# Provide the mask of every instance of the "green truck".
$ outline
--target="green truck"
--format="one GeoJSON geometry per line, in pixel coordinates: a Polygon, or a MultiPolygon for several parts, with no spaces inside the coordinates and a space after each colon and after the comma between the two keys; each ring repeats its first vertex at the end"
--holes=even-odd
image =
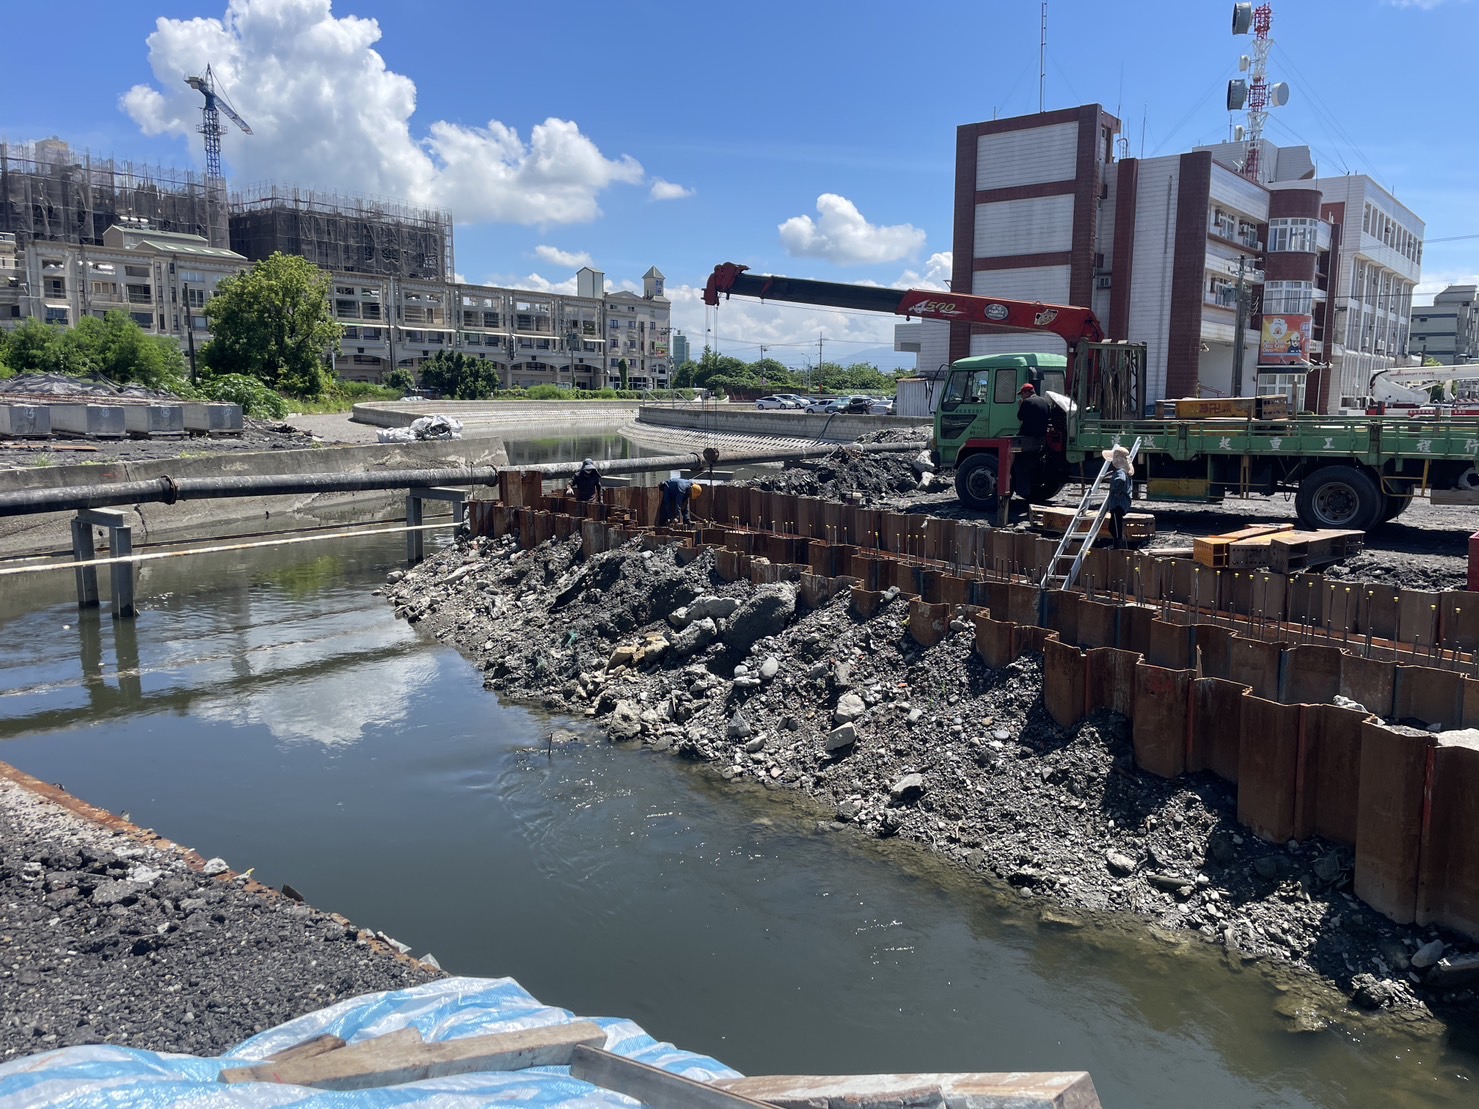
{"type": "Polygon", "coordinates": [[[1102,451],[1118,443],[1142,442],[1135,472],[1149,498],[1215,502],[1230,495],[1293,493],[1299,518],[1307,528],[1371,530],[1397,517],[1418,497],[1428,496],[1436,503],[1479,504],[1479,418],[1289,415],[1269,398],[1229,398],[1227,407],[1241,409],[1234,415],[1174,414],[1168,404],[1159,419],[1148,416],[1145,344],[1106,340],[1090,309],[925,290],[904,291],[752,274],[728,262],[711,275],[703,299],[713,305],[727,294],[983,324],[1005,329],[1055,333],[1067,342],[1068,356],[1037,353],[991,355],[960,359],[950,366],[935,408],[933,449],[938,464],[955,469],[958,498],[970,508],[994,512],[1013,488],[1012,464],[1022,465],[1018,412],[1020,387],[1027,383],[1054,402],[1056,416],[1041,454],[1032,458],[1030,487],[1018,490],[1034,501],[1047,501],[1071,480],[1091,480],[1100,468],[1102,451]]]}

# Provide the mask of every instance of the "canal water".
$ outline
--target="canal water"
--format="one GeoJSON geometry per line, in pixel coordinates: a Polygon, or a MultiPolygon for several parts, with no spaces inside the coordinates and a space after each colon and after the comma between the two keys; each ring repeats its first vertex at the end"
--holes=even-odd
{"type": "Polygon", "coordinates": [[[0,597],[0,759],[276,885],[291,883],[312,902],[434,954],[451,973],[515,977],[541,999],[582,1014],[631,1016],[657,1036],[715,1056],[747,1073],[1087,1069],[1111,1108],[1474,1105],[1479,1056],[1462,1034],[1413,1039],[1394,1026],[1353,1019],[1319,1033],[1293,1034],[1275,1008],[1288,997],[1258,967],[1235,969],[1207,946],[1146,939],[1138,929],[1040,927],[1035,904],[984,887],[902,845],[866,843],[837,832],[781,794],[732,788],[673,758],[591,742],[549,749],[545,740],[559,720],[497,702],[462,657],[395,618],[373,593],[404,548],[393,535],[143,563],[135,622],[78,612],[61,575],[0,597]]]}

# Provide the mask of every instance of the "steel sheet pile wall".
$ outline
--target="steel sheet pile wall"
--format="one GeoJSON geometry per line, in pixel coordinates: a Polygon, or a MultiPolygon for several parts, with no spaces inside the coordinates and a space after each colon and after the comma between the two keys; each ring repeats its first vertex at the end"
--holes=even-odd
{"type": "Polygon", "coordinates": [[[1053,549],[1049,541],[965,522],[922,518],[740,488],[717,487],[707,499],[711,525],[683,532],[655,532],[656,489],[612,489],[604,507],[543,495],[539,474],[502,473],[500,502],[472,502],[469,523],[476,534],[518,533],[523,546],[578,533],[588,555],[643,537],[643,543],[678,543],[681,558],[714,548],[718,572],[727,579],[795,580],[806,605],[850,588],[852,609],[867,617],[890,586],[911,596],[908,632],[924,646],[940,641],[958,615],[974,621],[976,652],[987,666],[999,667],[1026,653],[1043,654],[1045,707],[1061,726],[1071,727],[1093,712],[1109,709],[1130,718],[1137,763],[1163,778],[1207,770],[1237,785],[1239,822],[1274,843],[1317,835],[1355,848],[1355,893],[1398,922],[1437,923],[1479,937],[1479,744],[1463,737],[1410,734],[1380,722],[1408,717],[1454,729],[1479,728],[1479,682],[1473,674],[1479,593],[1432,594],[1278,575],[1223,572],[1121,552],[1094,552],[1098,584],[1081,592],[1043,592],[1032,581],[1053,549]],[[1337,694],[1364,708],[1337,707],[1337,694]]]}

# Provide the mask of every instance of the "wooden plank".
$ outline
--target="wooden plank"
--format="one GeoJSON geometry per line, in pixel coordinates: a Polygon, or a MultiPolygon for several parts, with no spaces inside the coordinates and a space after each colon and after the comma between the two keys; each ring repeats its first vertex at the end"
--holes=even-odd
{"type": "Polygon", "coordinates": [[[483,1071],[510,1071],[534,1066],[569,1065],[574,1049],[605,1043],[605,1032],[592,1021],[558,1025],[424,1044],[417,1029],[406,1029],[318,1056],[282,1064],[266,1063],[221,1071],[221,1082],[259,1082],[290,1084],[329,1090],[347,1091],[402,1084],[437,1077],[483,1071]]]}
{"type": "Polygon", "coordinates": [[[579,1046],[574,1049],[571,1067],[571,1077],[632,1097],[648,1109],[741,1109],[746,1107],[766,1109],[769,1104],[593,1047],[579,1046]]]}
{"type": "Polygon", "coordinates": [[[336,1035],[325,1033],[266,1056],[263,1062],[281,1063],[318,1056],[345,1047],[347,1042],[336,1035]]]}
{"type": "Polygon", "coordinates": [[[870,1109],[914,1109],[919,1106],[969,1106],[973,1109],[1099,1109],[1101,1103],[1088,1072],[1009,1072],[999,1073],[845,1075],[837,1076],[758,1076],[719,1080],[715,1085],[762,1100],[765,1104],[792,1109],[810,1109],[817,1106],[852,1106],[870,1109]]]}
{"type": "Polygon", "coordinates": [[[1193,557],[1196,562],[1211,567],[1231,566],[1229,547],[1237,542],[1293,530],[1293,525],[1287,523],[1275,525],[1258,525],[1219,535],[1193,539],[1193,557]]]}

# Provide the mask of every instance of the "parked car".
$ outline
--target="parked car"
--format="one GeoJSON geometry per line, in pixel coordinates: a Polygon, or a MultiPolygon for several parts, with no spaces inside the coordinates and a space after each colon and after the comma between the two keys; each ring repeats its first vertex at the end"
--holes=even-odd
{"type": "Polygon", "coordinates": [[[833,406],[839,402],[829,399],[823,398],[808,401],[805,406],[805,411],[812,414],[828,413],[835,410],[833,406]]]}
{"type": "Polygon", "coordinates": [[[775,394],[783,400],[787,401],[789,407],[798,410],[802,410],[806,408],[807,400],[799,395],[786,393],[788,394],[775,394]]]}
{"type": "Polygon", "coordinates": [[[756,402],[756,409],[779,409],[783,410],[791,407],[788,401],[777,395],[770,395],[758,399],[756,402]]]}
{"type": "Polygon", "coordinates": [[[868,410],[870,414],[877,415],[892,415],[894,412],[894,404],[892,400],[888,398],[878,398],[873,401],[868,410]]]}
{"type": "Polygon", "coordinates": [[[866,396],[857,395],[846,398],[839,411],[850,414],[865,414],[869,412],[873,402],[872,398],[866,396]]]}

